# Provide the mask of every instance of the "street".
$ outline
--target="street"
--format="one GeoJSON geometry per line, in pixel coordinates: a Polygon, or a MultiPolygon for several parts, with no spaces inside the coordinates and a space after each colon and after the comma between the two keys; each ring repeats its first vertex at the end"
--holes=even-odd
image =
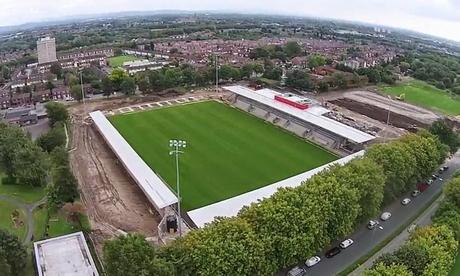
{"type": "MultiPolygon", "coordinates": [[[[434,181],[429,188],[418,196],[414,198],[410,196],[410,192],[382,210],[382,212],[391,212],[392,215],[390,219],[386,221],[379,220],[383,230],[377,227],[372,230],[367,229],[366,224],[363,224],[355,233],[348,237],[354,240],[354,244],[349,247],[333,258],[329,259],[324,256],[324,252],[331,247],[327,248],[319,255],[322,261],[313,267],[307,269],[307,275],[311,276],[316,275],[321,276],[338,274],[370,251],[376,246],[391,235],[399,228],[406,223],[422,209],[441,191],[443,184],[452,177],[456,170],[460,169],[460,152],[457,152],[454,157],[448,160],[445,165],[449,166],[449,170],[441,175],[443,181],[438,180],[434,181]],[[401,204],[401,200],[407,197],[411,198],[412,202],[405,206],[401,204]]],[[[330,247],[338,245],[339,241],[330,247]]],[[[282,272],[286,273],[287,270],[282,272]]]]}

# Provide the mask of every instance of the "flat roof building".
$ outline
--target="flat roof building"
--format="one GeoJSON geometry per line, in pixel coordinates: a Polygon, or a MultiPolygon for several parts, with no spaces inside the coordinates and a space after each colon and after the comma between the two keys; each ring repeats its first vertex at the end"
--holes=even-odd
{"type": "Polygon", "coordinates": [[[42,38],[37,41],[37,45],[38,63],[41,64],[45,63],[56,62],[57,61],[56,50],[55,38],[45,37],[46,38],[42,38]]]}
{"type": "Polygon", "coordinates": [[[84,236],[82,232],[77,232],[75,233],[41,241],[39,241],[34,243],[34,251],[38,275],[39,276],[99,276],[97,269],[91,255],[84,236]]]}

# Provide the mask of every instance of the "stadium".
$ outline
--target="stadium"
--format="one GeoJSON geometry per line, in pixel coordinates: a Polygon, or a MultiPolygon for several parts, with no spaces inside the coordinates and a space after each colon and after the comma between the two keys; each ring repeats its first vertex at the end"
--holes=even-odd
{"type": "Polygon", "coordinates": [[[280,93],[269,89],[255,90],[241,86],[230,86],[223,89],[231,95],[223,99],[203,100],[183,99],[175,103],[148,105],[153,108],[130,109],[125,113],[115,115],[98,111],[90,113],[94,125],[129,174],[135,181],[153,206],[163,218],[177,214],[176,174],[175,159],[170,154],[169,140],[174,139],[186,140],[187,146],[180,155],[180,179],[181,211],[188,227],[201,227],[210,222],[217,216],[234,216],[244,206],[270,196],[282,187],[294,187],[332,164],[343,164],[363,153],[362,149],[376,137],[324,116],[330,111],[313,100],[293,94],[280,93]]]}

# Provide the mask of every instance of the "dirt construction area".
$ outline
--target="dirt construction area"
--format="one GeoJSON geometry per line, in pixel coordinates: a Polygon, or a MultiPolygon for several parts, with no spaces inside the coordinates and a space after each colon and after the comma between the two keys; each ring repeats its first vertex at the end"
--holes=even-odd
{"type": "Polygon", "coordinates": [[[339,106],[381,122],[386,123],[389,115],[389,122],[392,126],[409,130],[414,130],[415,128],[428,126],[439,118],[439,116],[432,112],[422,108],[418,107],[399,101],[391,99],[375,93],[364,91],[352,91],[344,94],[340,97],[328,99],[330,103],[339,106]]]}
{"type": "MultiPolygon", "coordinates": [[[[92,237],[99,252],[102,247],[102,242],[106,239],[119,235],[125,232],[135,232],[140,233],[155,240],[158,224],[161,218],[140,189],[122,165],[93,125],[88,115],[91,111],[102,110],[108,113],[132,106],[143,105],[147,102],[154,102],[168,98],[138,98],[134,100],[121,99],[93,101],[68,107],[71,114],[71,138],[70,155],[73,172],[78,181],[82,201],[85,206],[92,228],[92,237]]],[[[200,94],[202,98],[210,95],[200,94]]]]}

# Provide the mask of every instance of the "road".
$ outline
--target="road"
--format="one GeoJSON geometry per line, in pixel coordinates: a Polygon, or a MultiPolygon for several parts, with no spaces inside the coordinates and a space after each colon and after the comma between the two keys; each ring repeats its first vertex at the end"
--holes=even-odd
{"type": "Polygon", "coordinates": [[[409,194],[400,198],[400,199],[386,207],[383,211],[388,211],[392,213],[392,217],[387,221],[381,223],[383,229],[376,228],[373,230],[368,230],[365,224],[360,227],[355,233],[350,236],[355,242],[352,246],[342,251],[341,253],[330,259],[324,258],[324,251],[319,255],[322,259],[320,263],[313,267],[307,269],[307,275],[312,276],[316,275],[321,276],[338,274],[370,251],[376,246],[391,235],[399,228],[406,223],[430,202],[441,190],[444,183],[451,178],[454,172],[460,168],[460,152],[458,152],[453,157],[447,161],[445,165],[449,166],[449,170],[442,174],[443,181],[436,180],[426,191],[422,193],[416,198],[412,198],[412,202],[404,207],[400,202],[402,198],[411,196],[409,194]]]}
{"type": "MultiPolygon", "coordinates": [[[[361,275],[364,270],[371,267],[376,259],[380,257],[380,256],[384,254],[393,252],[402,246],[408,239],[410,235],[409,230],[410,226],[405,229],[397,236],[393,239],[385,246],[360,266],[348,275],[352,276],[356,276],[361,275]]],[[[413,223],[419,227],[422,227],[431,224],[431,218],[434,214],[439,206],[440,203],[444,197],[441,195],[436,201],[431,204],[429,208],[422,213],[413,223]]]]}

